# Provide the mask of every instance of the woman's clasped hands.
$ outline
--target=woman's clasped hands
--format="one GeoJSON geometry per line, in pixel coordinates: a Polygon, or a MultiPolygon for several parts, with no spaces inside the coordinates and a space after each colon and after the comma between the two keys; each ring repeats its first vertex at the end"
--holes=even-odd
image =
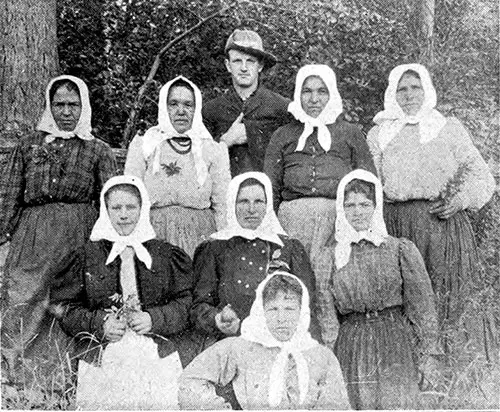
{"type": "Polygon", "coordinates": [[[152,320],[150,315],[148,312],[138,311],[134,311],[122,316],[113,315],[108,316],[104,323],[103,330],[104,328],[104,337],[111,342],[117,342],[123,337],[127,329],[127,327],[138,334],[142,335],[150,332],[152,327],[152,320]]]}

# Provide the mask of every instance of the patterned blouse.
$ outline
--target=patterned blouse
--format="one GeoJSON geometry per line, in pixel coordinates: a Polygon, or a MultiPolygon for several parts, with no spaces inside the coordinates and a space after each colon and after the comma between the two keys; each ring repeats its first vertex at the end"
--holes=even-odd
{"type": "Polygon", "coordinates": [[[415,199],[435,200],[444,191],[449,182],[454,182],[464,209],[480,209],[491,197],[495,187],[495,183],[487,165],[472,142],[467,131],[457,118],[448,118],[447,122],[436,138],[425,144],[419,143],[418,125],[407,125],[388,145],[382,152],[379,146],[378,141],[379,125],[372,128],[368,135],[368,144],[373,155],[378,172],[383,184],[385,196],[391,201],[405,201],[415,199]],[[461,166],[463,170],[461,177],[457,175],[461,166]]]}
{"type": "Polygon", "coordinates": [[[440,353],[437,344],[437,319],[432,288],[422,257],[414,244],[406,239],[398,239],[390,236],[378,247],[365,240],[352,245],[351,255],[347,264],[339,270],[335,270],[334,261],[334,247],[325,247],[312,259],[317,283],[317,293],[318,317],[324,343],[332,346],[338,335],[339,324],[338,315],[344,315],[355,312],[379,311],[394,306],[402,306],[405,315],[413,326],[420,343],[420,348],[423,353],[440,353]]]}
{"type": "Polygon", "coordinates": [[[208,167],[208,177],[201,187],[198,182],[192,153],[180,154],[173,150],[168,141],[163,141],[160,146],[160,171],[156,174],[151,174],[152,164],[152,157],[145,161],[142,149],[143,141],[143,136],[137,135],[130,144],[125,165],[125,173],[134,175],[144,180],[153,208],[174,205],[197,209],[207,209],[211,208],[214,210],[217,227],[222,228],[226,221],[226,191],[230,180],[229,159],[226,146],[211,140],[202,140],[202,156],[208,167]]]}
{"type": "Polygon", "coordinates": [[[117,173],[117,167],[114,155],[107,144],[97,139],[87,141],[77,138],[73,138],[66,140],[58,138],[51,143],[45,143],[45,133],[37,132],[32,135],[21,139],[12,154],[5,173],[0,179],[0,238],[5,236],[9,237],[15,229],[22,208],[60,202],[65,203],[93,203],[98,204],[101,189],[105,182],[117,173]]]}

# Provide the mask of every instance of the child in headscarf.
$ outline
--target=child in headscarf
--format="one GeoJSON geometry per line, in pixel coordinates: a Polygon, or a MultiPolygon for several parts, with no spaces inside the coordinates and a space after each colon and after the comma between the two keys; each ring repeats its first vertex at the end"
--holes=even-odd
{"type": "Polygon", "coordinates": [[[495,321],[490,313],[478,311],[471,294],[481,286],[478,251],[467,210],[478,210],[491,198],[495,188],[495,181],[486,163],[474,145],[467,131],[458,119],[444,116],[436,109],[437,97],[429,72],[421,64],[405,64],[396,67],[391,71],[384,101],[384,109],[373,118],[376,126],[369,131],[367,139],[382,181],[386,201],[385,216],[389,233],[396,237],[404,237],[414,242],[424,259],[438,302],[438,314],[441,338],[450,365],[463,356],[462,361],[478,356],[483,359],[493,360],[497,357],[495,321]]]}
{"type": "Polygon", "coordinates": [[[66,254],[82,245],[87,241],[98,214],[96,206],[100,191],[106,181],[116,173],[116,164],[114,156],[109,146],[92,135],[91,112],[88,89],[82,80],[73,76],[63,75],[52,79],[48,84],[45,95],[46,102],[45,109],[35,132],[20,139],[0,180],[0,244],[11,241],[2,280],[2,355],[10,364],[13,380],[21,379],[19,358],[36,362],[37,368],[30,367],[24,376],[29,375],[43,365],[52,365],[43,375],[53,374],[53,361],[60,363],[55,346],[64,347],[64,336],[48,311],[49,291],[55,267],[66,254]]]}
{"type": "Polygon", "coordinates": [[[80,359],[78,370],[77,407],[85,409],[163,409],[176,408],[177,379],[182,370],[176,336],[188,326],[188,310],[192,300],[192,282],[191,259],[180,249],[156,238],[149,219],[150,202],[141,180],[131,176],[119,176],[108,180],[101,193],[100,216],[94,227],[88,243],[67,257],[61,266],[52,293],[52,302],[57,305],[62,329],[75,339],[76,356],[80,359]]]}
{"type": "Polygon", "coordinates": [[[310,319],[309,293],[302,281],[292,274],[281,271],[276,271],[267,277],[259,284],[250,314],[242,323],[241,336],[224,339],[202,353],[185,369],[180,380],[179,401],[182,408],[191,409],[221,409],[227,407],[222,398],[216,396],[215,385],[226,385],[232,382],[237,399],[243,409],[349,409],[349,402],[338,362],[332,352],[312,339],[308,331],[310,319]]]}
{"type": "Polygon", "coordinates": [[[426,385],[436,383],[437,360],[434,355],[441,355],[437,343],[437,320],[431,284],[420,254],[413,243],[405,239],[396,239],[387,234],[383,216],[383,197],[381,183],[372,173],[362,170],[355,170],[346,175],[339,183],[337,194],[337,209],[335,229],[335,242],[319,250],[313,258],[313,265],[318,285],[318,317],[324,343],[337,354],[343,372],[351,404],[354,409],[418,409],[419,378],[418,371],[422,372],[426,385]]]}
{"type": "Polygon", "coordinates": [[[274,208],[282,225],[289,235],[300,240],[310,255],[313,249],[323,246],[334,230],[336,189],[341,178],[350,171],[359,168],[375,172],[372,157],[360,128],[345,121],[342,115],[342,100],[337,88],[336,76],[332,69],[325,65],[305,65],[298,71],[295,86],[294,99],[290,104],[288,110],[295,117],[294,121],[278,129],[273,135],[266,152],[264,171],[270,177],[273,188],[274,208]]]}
{"type": "Polygon", "coordinates": [[[196,247],[214,232],[223,228],[226,219],[225,200],[227,186],[230,180],[229,161],[227,146],[214,141],[202,122],[202,98],[201,93],[194,83],[182,76],[178,76],[164,85],[160,90],[158,106],[158,125],[148,129],[144,135],[137,135],[130,144],[125,165],[125,174],[131,174],[143,178],[152,203],[151,220],[158,237],[182,248],[192,257],[196,247]]]}

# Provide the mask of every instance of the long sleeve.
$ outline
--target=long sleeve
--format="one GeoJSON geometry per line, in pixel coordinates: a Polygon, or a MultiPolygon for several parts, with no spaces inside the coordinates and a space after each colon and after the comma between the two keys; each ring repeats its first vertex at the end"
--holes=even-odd
{"type": "Polygon", "coordinates": [[[147,165],[146,161],[144,158],[142,146],[143,142],[143,136],[139,135],[136,135],[131,142],[128,148],[126,160],[124,170],[124,174],[137,176],[143,180],[146,171],[147,165]]]}
{"type": "Polygon", "coordinates": [[[237,357],[235,356],[234,349],[238,342],[238,338],[227,338],[215,344],[207,349],[195,358],[186,368],[183,372],[179,381],[179,402],[181,409],[230,409],[229,405],[225,403],[223,398],[216,395],[215,388],[215,384],[225,386],[234,379],[238,372],[237,357]]]}
{"type": "Polygon", "coordinates": [[[466,169],[464,181],[460,191],[458,195],[462,202],[464,209],[478,210],[487,202],[489,201],[493,194],[495,189],[495,181],[486,163],[477,149],[472,142],[468,132],[458,119],[451,117],[448,121],[453,131],[453,149],[455,158],[460,166],[464,166],[466,169]]]}
{"type": "Polygon", "coordinates": [[[409,319],[419,340],[419,345],[422,353],[427,354],[440,354],[437,342],[438,331],[437,326],[437,316],[434,297],[431,282],[422,257],[416,246],[410,241],[406,239],[400,239],[400,265],[403,282],[403,304],[405,313],[409,319]]]}
{"type": "Polygon", "coordinates": [[[352,140],[352,156],[351,160],[353,169],[363,169],[371,172],[377,174],[372,155],[370,152],[367,142],[365,138],[360,130],[356,128],[351,136],[352,140]]]}
{"type": "Polygon", "coordinates": [[[314,272],[316,279],[316,314],[321,330],[322,339],[324,344],[333,349],[339,330],[339,323],[333,293],[333,287],[331,281],[332,272],[334,267],[334,248],[330,247],[324,247],[311,257],[314,272]]]}
{"type": "Polygon", "coordinates": [[[94,310],[90,310],[87,304],[85,270],[85,253],[83,248],[79,248],[78,250],[71,253],[62,260],[55,270],[55,276],[53,284],[51,288],[51,305],[56,308],[56,313],[60,313],[59,318],[61,327],[69,336],[83,336],[83,334],[89,334],[100,340],[103,340],[103,327],[106,315],[105,311],[100,309],[94,310]]]}
{"type": "Polygon", "coordinates": [[[319,382],[319,392],[317,401],[313,407],[313,409],[329,410],[347,410],[351,409],[345,384],[339,362],[333,353],[328,350],[328,354],[325,353],[324,360],[327,366],[325,379],[319,382]]]}
{"type": "Polygon", "coordinates": [[[227,146],[223,143],[217,143],[213,146],[217,149],[214,161],[211,165],[209,171],[213,182],[211,198],[212,209],[214,210],[217,230],[223,229],[226,225],[226,195],[229,182],[231,179],[229,157],[227,146]]]}
{"type": "Polygon", "coordinates": [[[103,143],[102,144],[103,149],[96,164],[96,196],[95,200],[99,201],[100,192],[106,181],[117,174],[117,164],[116,159],[110,147],[107,144],[103,143]]]}
{"type": "Polygon", "coordinates": [[[367,143],[373,159],[373,161],[379,177],[382,177],[382,152],[379,145],[378,140],[378,134],[380,129],[379,126],[375,126],[368,131],[367,139],[367,143]]]}
{"type": "Polygon", "coordinates": [[[24,188],[24,163],[22,150],[22,146],[19,142],[11,154],[5,170],[0,179],[0,244],[9,239],[15,229],[22,208],[24,188]]]}
{"type": "Polygon", "coordinates": [[[151,333],[167,336],[182,331],[188,327],[189,309],[192,302],[192,289],[193,285],[192,264],[191,260],[187,254],[178,247],[171,246],[170,263],[170,267],[171,279],[164,304],[147,308],[146,310],[150,315],[152,319],[152,326],[151,333]]]}
{"type": "Polygon", "coordinates": [[[267,148],[264,163],[264,171],[271,180],[273,192],[273,203],[274,209],[277,213],[281,200],[281,189],[283,185],[283,151],[280,129],[278,129],[273,135],[267,148]]]}
{"type": "Polygon", "coordinates": [[[217,260],[213,249],[214,245],[214,241],[207,241],[198,246],[195,252],[193,265],[194,269],[195,282],[194,291],[194,298],[190,313],[191,322],[198,328],[204,331],[212,334],[219,333],[215,323],[215,316],[218,312],[217,307],[219,303],[218,296],[218,285],[219,281],[217,269],[217,260]]]}

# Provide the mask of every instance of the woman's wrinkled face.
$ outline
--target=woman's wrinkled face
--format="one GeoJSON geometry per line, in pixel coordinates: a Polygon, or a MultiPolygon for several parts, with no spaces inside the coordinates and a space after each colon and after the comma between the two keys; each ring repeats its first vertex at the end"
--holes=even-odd
{"type": "Polygon", "coordinates": [[[344,210],[346,218],[350,225],[357,231],[364,231],[369,229],[371,225],[373,216],[375,209],[375,205],[372,200],[367,197],[364,193],[348,192],[345,197],[344,204],[344,210]]]}
{"type": "Polygon", "coordinates": [[[266,214],[267,204],[265,192],[262,186],[255,184],[257,185],[246,186],[240,189],[237,196],[235,209],[237,221],[242,228],[256,230],[262,222],[266,214]]]}
{"type": "Polygon", "coordinates": [[[128,191],[118,189],[109,193],[107,200],[107,209],[109,217],[113,227],[119,235],[124,236],[130,235],[135,228],[140,217],[141,205],[140,201],[137,196],[128,191]]]}
{"type": "Polygon", "coordinates": [[[177,132],[181,134],[191,129],[195,110],[195,97],[193,91],[183,86],[174,86],[169,91],[167,99],[167,110],[171,123],[177,132]]]}
{"type": "Polygon", "coordinates": [[[306,114],[314,118],[318,117],[326,106],[330,98],[329,91],[322,79],[318,76],[308,76],[305,80],[302,86],[301,93],[301,106],[306,114]]]}
{"type": "Polygon", "coordinates": [[[278,290],[276,296],[272,299],[264,303],[264,313],[268,329],[275,339],[282,342],[291,340],[296,331],[300,317],[301,304],[299,296],[292,292],[287,293],[282,290],[278,290]]]}
{"type": "Polygon", "coordinates": [[[73,131],[76,127],[80,118],[82,108],[80,96],[76,91],[67,89],[65,84],[57,89],[51,101],[51,112],[58,128],[63,131],[73,131]]]}
{"type": "Polygon", "coordinates": [[[413,116],[418,113],[424,101],[425,96],[423,87],[420,79],[411,74],[406,74],[401,77],[396,90],[396,101],[406,115],[413,116]]]}

